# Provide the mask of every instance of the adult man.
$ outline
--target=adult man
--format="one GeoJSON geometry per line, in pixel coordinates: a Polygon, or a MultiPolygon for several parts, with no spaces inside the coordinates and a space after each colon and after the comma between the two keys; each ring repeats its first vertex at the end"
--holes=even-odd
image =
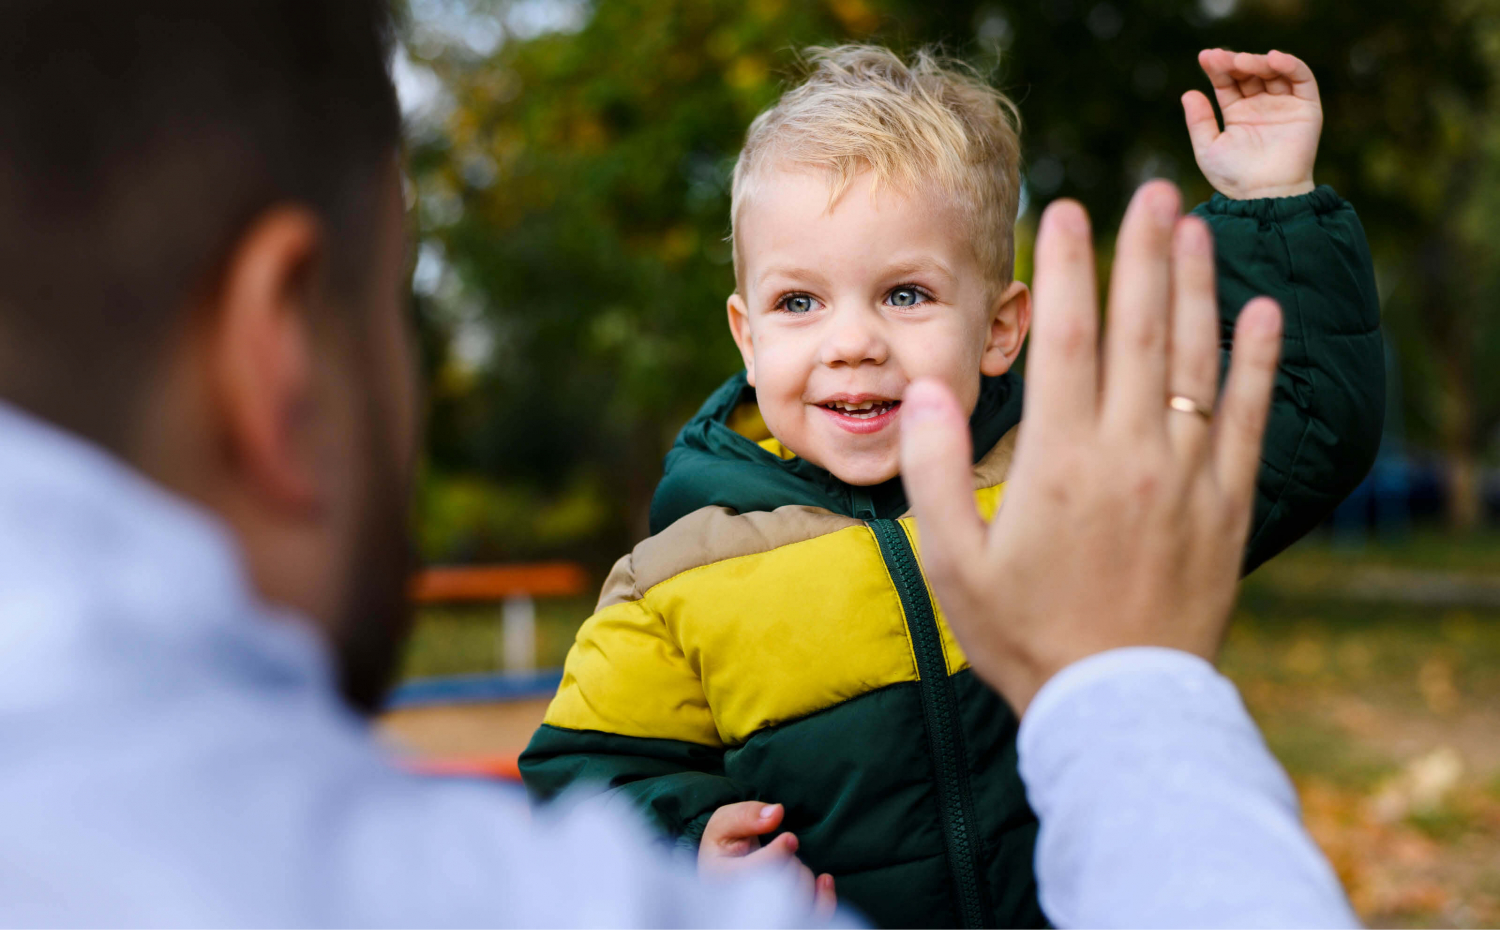
{"type": "MultiPolygon", "coordinates": [[[[0,45],[0,673],[0,921],[9,924],[523,924],[782,925],[811,921],[810,896],[783,873],[705,887],[652,854],[632,826],[598,811],[532,824],[519,797],[484,785],[428,783],[391,766],[355,712],[379,705],[406,622],[404,519],[415,434],[413,375],[402,316],[405,234],[396,162],[398,120],[385,66],[385,18],[379,0],[267,0],[242,5],[160,0],[101,5],[83,0],[9,0],[0,45]]],[[[1007,663],[1005,654],[1031,654],[996,635],[983,586],[965,584],[948,547],[943,588],[978,665],[1002,680],[1019,707],[1068,653],[1050,651],[1050,662],[1007,663]]],[[[1239,440],[1223,461],[1253,459],[1274,333],[1242,333],[1252,374],[1230,416],[1239,440]]],[[[1160,235],[1141,245],[1146,283],[1125,281],[1146,319],[1165,316],[1160,235]]],[[[944,473],[912,459],[937,492],[920,498],[929,532],[973,533],[957,511],[943,516],[944,473]]],[[[1062,885],[1081,870],[1064,855],[1041,871],[1061,914],[1089,914],[1062,885]]],[[[1281,809],[1246,829],[1280,839],[1266,848],[1305,850],[1306,840],[1281,809]]],[[[1221,564],[1209,558],[1198,604],[1227,605],[1221,564]]],[[[1139,616],[1156,616],[1178,589],[1159,583],[1139,599],[1139,616]]],[[[933,441],[943,438],[942,399],[928,399],[933,441]]],[[[1216,610],[1194,607],[1192,630],[1213,628],[1216,610]]],[[[1060,803],[1043,814],[1065,824],[1079,804],[1060,803]]],[[[1176,497],[1148,499],[1148,515],[1173,509],[1176,497]]],[[[1181,541],[1176,522],[1154,520],[1153,531],[1181,541]]],[[[1098,638],[1094,647],[1175,639],[1098,638]]],[[[1174,474],[1193,475],[1200,459],[1185,459],[1174,474]]],[[[1066,397],[1043,379],[1038,398],[1066,397]]],[[[1099,500],[1104,520],[1130,520],[1099,500]]],[[[1172,913],[1133,907],[1130,918],[1172,913]]],[[[1236,551],[1232,538],[1205,552],[1236,551]]],[[[1163,341],[1144,360],[1165,358],[1163,341]]]]}
{"type": "Polygon", "coordinates": [[[7,924],[339,924],[787,924],[811,920],[808,900],[774,878],[713,890],[642,853],[645,836],[599,813],[545,828],[530,825],[522,797],[485,786],[424,782],[393,767],[356,714],[380,703],[406,626],[406,514],[416,432],[413,373],[403,303],[407,240],[398,170],[399,116],[387,72],[386,16],[380,0],[263,0],[259,2],[11,0],[0,35],[0,398],[0,808],[0,920],[7,924]]]}

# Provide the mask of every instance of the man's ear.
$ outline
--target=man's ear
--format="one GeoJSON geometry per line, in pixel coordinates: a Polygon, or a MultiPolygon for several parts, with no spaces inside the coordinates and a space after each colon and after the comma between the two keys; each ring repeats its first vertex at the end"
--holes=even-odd
{"type": "Polygon", "coordinates": [[[309,312],[323,247],[321,226],[314,215],[303,209],[277,208],[259,218],[240,241],[232,255],[211,309],[210,378],[216,388],[215,411],[232,465],[269,506],[302,510],[319,506],[319,488],[309,427],[314,411],[314,380],[309,312]]]}
{"type": "Polygon", "coordinates": [[[1011,283],[997,298],[992,308],[986,343],[981,360],[981,373],[994,377],[1009,371],[1019,355],[1029,329],[1031,318],[1031,293],[1024,283],[1017,281],[1011,283]]]}
{"type": "Polygon", "coordinates": [[[736,292],[730,295],[727,301],[727,309],[729,325],[735,342],[741,353],[747,374],[747,382],[751,387],[755,387],[755,356],[752,335],[750,329],[748,308],[742,296],[736,292]]]}

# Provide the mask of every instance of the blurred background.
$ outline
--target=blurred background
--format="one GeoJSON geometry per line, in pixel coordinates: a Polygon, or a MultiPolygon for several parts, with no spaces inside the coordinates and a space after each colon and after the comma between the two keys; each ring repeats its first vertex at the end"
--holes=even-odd
{"type": "MultiPolygon", "coordinates": [[[[795,74],[796,48],[855,40],[907,48],[934,42],[978,66],[1021,105],[1025,156],[1018,276],[1029,279],[1033,225],[1048,200],[1063,195],[1084,201],[1101,231],[1113,229],[1134,186],[1151,176],[1175,179],[1193,202],[1211,195],[1194,163],[1177,98],[1189,88],[1209,89],[1194,60],[1201,47],[1289,51],[1309,62],[1320,83],[1327,118],[1316,176],[1356,204],[1372,241],[1384,311],[1390,389],[1385,444],[1373,474],[1327,526],[1251,578],[1224,660],[1302,791],[1307,815],[1366,919],[1378,925],[1495,925],[1500,919],[1500,444],[1500,0],[594,0],[407,0],[397,77],[410,129],[410,187],[420,246],[413,287],[430,390],[429,440],[419,508],[422,554],[433,564],[576,562],[588,581],[573,595],[535,599],[535,640],[496,638],[496,605],[428,607],[406,661],[410,678],[489,672],[508,664],[505,648],[534,650],[523,665],[558,666],[610,563],[644,535],[650,497],[673,435],[711,389],[740,366],[723,319],[731,287],[728,177],[745,128],[795,74]]],[[[543,705],[533,699],[509,714],[485,706],[399,711],[388,724],[401,740],[441,754],[520,746],[543,705]]]]}

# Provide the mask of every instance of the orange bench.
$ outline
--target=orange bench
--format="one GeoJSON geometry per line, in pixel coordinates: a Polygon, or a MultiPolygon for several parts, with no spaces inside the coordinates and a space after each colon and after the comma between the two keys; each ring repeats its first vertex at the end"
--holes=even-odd
{"type": "MultiPolygon", "coordinates": [[[[413,600],[420,605],[475,603],[502,603],[501,616],[496,646],[501,666],[512,680],[505,682],[491,676],[498,683],[510,684],[535,669],[536,659],[534,597],[570,597],[586,593],[590,578],[580,565],[564,562],[481,566],[431,567],[414,576],[410,589],[413,600]]],[[[482,777],[518,781],[517,752],[492,755],[419,759],[407,761],[413,771],[437,776],[482,777]]],[[[446,691],[474,690],[476,675],[462,679],[432,679],[409,685],[408,689],[440,694],[446,691]],[[451,682],[453,687],[440,687],[451,682]]],[[[545,675],[531,675],[539,681],[545,675]]]]}
{"type": "Polygon", "coordinates": [[[589,577],[580,565],[564,562],[543,563],[481,566],[433,567],[416,574],[411,585],[411,595],[418,604],[498,602],[517,597],[568,597],[585,593],[589,577]]]}

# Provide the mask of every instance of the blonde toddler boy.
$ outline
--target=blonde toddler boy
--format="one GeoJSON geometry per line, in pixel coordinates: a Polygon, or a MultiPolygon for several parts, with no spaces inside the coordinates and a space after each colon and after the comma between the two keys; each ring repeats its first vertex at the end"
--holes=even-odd
{"type": "MultiPolygon", "coordinates": [[[[736,282],[727,317],[746,369],[713,395],[680,435],[653,505],[653,535],[618,563],[569,657],[561,688],[521,764],[528,787],[543,799],[582,781],[630,802],[712,871],[780,860],[794,866],[827,902],[834,892],[883,926],[1043,925],[1030,866],[1037,828],[1015,769],[1015,716],[972,672],[927,589],[897,470],[902,394],[916,377],[940,378],[972,412],[975,496],[989,513],[999,504],[1020,408],[1021,384],[1013,371],[1031,320],[1030,292],[1013,275],[1021,161],[1016,107],[969,71],[922,53],[907,61],[880,47],[852,46],[811,52],[811,75],[753,123],[734,173],[732,212],[736,282]]],[[[1281,299],[1288,333],[1246,567],[1263,561],[1311,528],[1363,477],[1378,438],[1384,384],[1368,246],[1351,207],[1311,179],[1322,114],[1313,77],[1295,57],[1211,51],[1199,57],[1224,111],[1224,130],[1201,93],[1183,100],[1198,163],[1220,195],[1199,210],[1217,240],[1225,333],[1248,298],[1264,293],[1281,299]]]]}

